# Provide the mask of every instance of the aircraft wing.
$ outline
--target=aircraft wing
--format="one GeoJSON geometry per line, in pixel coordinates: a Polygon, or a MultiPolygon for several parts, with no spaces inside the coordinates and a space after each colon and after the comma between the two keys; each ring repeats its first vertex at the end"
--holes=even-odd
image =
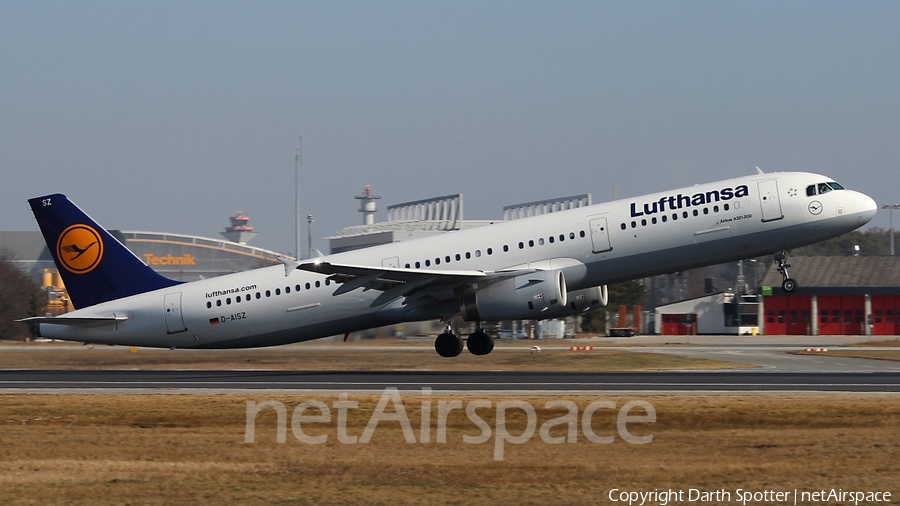
{"type": "Polygon", "coordinates": [[[371,305],[372,307],[390,302],[403,296],[408,301],[428,294],[437,299],[442,298],[440,294],[457,296],[466,291],[477,282],[509,277],[533,272],[537,269],[518,269],[506,271],[489,272],[472,270],[428,270],[343,264],[324,261],[315,261],[298,264],[297,269],[329,275],[329,279],[342,285],[332,294],[337,296],[359,288],[366,290],[377,290],[383,292],[371,305]]]}

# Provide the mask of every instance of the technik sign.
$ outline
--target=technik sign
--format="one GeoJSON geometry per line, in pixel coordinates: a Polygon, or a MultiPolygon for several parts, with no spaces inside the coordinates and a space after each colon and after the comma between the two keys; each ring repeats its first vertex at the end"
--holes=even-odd
{"type": "Polygon", "coordinates": [[[727,187],[720,190],[714,190],[688,195],[680,194],[662,197],[657,201],[643,204],[642,211],[638,209],[639,204],[635,203],[630,204],[631,217],[636,217],[664,212],[687,207],[700,206],[720,201],[728,201],[735,198],[746,197],[749,195],[749,190],[747,185],[741,185],[735,188],[727,187]]]}
{"type": "Polygon", "coordinates": [[[163,256],[158,256],[151,253],[145,253],[143,255],[145,262],[148,266],[196,266],[196,259],[190,254],[186,254],[179,256],[174,256],[170,254],[163,256]]]}

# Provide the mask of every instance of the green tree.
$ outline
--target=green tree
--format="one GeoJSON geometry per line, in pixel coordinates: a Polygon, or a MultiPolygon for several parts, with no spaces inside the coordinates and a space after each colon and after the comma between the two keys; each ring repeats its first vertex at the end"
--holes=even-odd
{"type": "Polygon", "coordinates": [[[615,283],[608,286],[609,294],[608,303],[606,307],[582,315],[581,330],[587,332],[599,333],[605,330],[607,318],[611,318],[617,312],[620,305],[626,305],[630,310],[633,305],[642,303],[645,296],[645,286],[638,280],[624,281],[626,282],[615,283]]]}
{"type": "Polygon", "coordinates": [[[16,266],[11,255],[7,252],[0,250],[0,339],[15,340],[22,340],[34,334],[29,326],[14,321],[23,318],[42,315],[46,306],[45,296],[38,285],[16,266]]]}
{"type": "Polygon", "coordinates": [[[790,252],[794,255],[805,256],[852,256],[856,254],[867,256],[889,255],[890,251],[890,230],[874,227],[863,231],[855,231],[812,245],[796,249],[790,252]],[[859,245],[859,252],[855,249],[859,245]]]}

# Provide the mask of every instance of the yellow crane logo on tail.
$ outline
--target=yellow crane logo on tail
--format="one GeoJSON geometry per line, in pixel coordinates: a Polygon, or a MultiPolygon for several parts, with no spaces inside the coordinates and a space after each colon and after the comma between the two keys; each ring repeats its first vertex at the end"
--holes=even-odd
{"type": "Polygon", "coordinates": [[[82,224],[68,226],[60,235],[56,247],[56,255],[60,263],[65,269],[74,274],[85,274],[91,272],[100,262],[104,252],[102,237],[93,227],[82,224]]]}

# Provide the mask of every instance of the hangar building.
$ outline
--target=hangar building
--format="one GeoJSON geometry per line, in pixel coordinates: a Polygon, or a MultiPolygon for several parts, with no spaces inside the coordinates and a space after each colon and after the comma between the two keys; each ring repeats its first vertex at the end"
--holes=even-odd
{"type": "Polygon", "coordinates": [[[800,284],[794,293],[788,294],[781,289],[781,275],[772,267],[762,280],[761,324],[766,335],[899,335],[900,329],[900,257],[889,256],[869,257],[863,256],[841,257],[817,257],[791,257],[789,273],[800,284]]]}

